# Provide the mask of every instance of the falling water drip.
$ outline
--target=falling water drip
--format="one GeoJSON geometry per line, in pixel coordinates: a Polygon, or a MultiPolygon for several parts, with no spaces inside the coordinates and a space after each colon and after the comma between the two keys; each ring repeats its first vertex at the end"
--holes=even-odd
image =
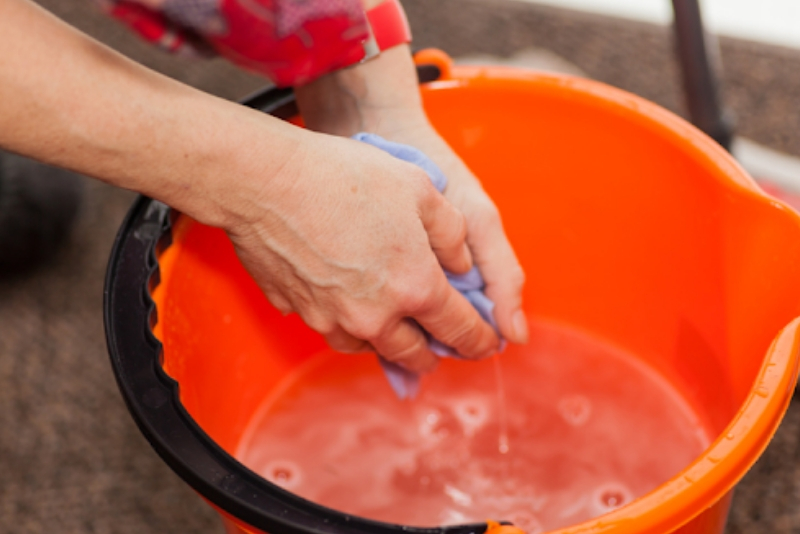
{"type": "Polygon", "coordinates": [[[510,449],[508,435],[508,427],[505,390],[499,353],[493,356],[494,362],[495,377],[497,394],[497,408],[499,428],[498,445],[498,449],[501,454],[507,454],[510,449]]]}

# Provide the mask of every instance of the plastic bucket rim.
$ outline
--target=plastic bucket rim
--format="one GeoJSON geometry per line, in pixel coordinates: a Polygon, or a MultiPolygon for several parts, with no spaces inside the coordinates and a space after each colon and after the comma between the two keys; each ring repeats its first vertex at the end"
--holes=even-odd
{"type": "MultiPolygon", "coordinates": [[[[715,502],[732,488],[763,451],[777,427],[788,403],[785,391],[792,386],[797,377],[797,357],[799,320],[795,319],[776,335],[772,346],[765,356],[757,378],[747,397],[723,433],[702,455],[674,477],[651,492],[616,510],[598,518],[555,531],[562,534],[614,531],[620,534],[632,532],[663,532],[665,528],[675,529],[690,521],[708,507],[707,502],[715,502]],[[732,477],[723,473],[723,467],[734,460],[713,462],[708,458],[726,440],[731,446],[751,442],[747,450],[738,449],[738,465],[741,472],[732,477]],[[749,419],[769,412],[773,413],[767,431],[756,436],[752,425],[746,426],[749,419]],[[756,390],[764,380],[786,388],[770,388],[766,395],[756,390]],[[791,347],[787,347],[776,348],[779,339],[792,337],[791,347]],[[697,479],[687,483],[686,478],[699,468],[701,472],[697,479]],[[675,502],[682,496],[693,496],[693,499],[682,499],[680,504],[675,502]],[[770,371],[778,372],[778,378],[769,378],[770,371]],[[666,512],[668,503],[679,504],[666,512]],[[713,496],[711,501],[697,498],[713,496]],[[701,470],[701,464],[713,464],[701,470]],[[630,521],[636,517],[636,526],[630,521]]],[[[492,80],[527,82],[534,80],[553,84],[561,90],[576,91],[640,114],[653,126],[680,137],[691,137],[696,151],[723,172],[717,179],[747,195],[750,201],[766,203],[792,217],[800,229],[800,217],[791,208],[765,194],[730,155],[716,143],[679,117],[639,97],[595,81],[570,76],[528,72],[502,67],[454,67],[453,79],[431,82],[430,89],[445,89],[453,86],[491,84],[492,80]]],[[[129,235],[137,206],[150,205],[152,201],[142,198],[130,211],[117,236],[107,272],[105,295],[106,334],[117,380],[129,409],[140,428],[160,455],[172,468],[175,458],[166,458],[170,453],[157,447],[152,438],[157,432],[152,428],[144,429],[148,421],[139,411],[138,403],[123,370],[119,368],[115,359],[118,355],[118,337],[113,323],[112,295],[118,282],[117,269],[120,251],[129,235]]],[[[350,516],[354,527],[364,527],[363,531],[373,531],[374,527],[400,527],[403,531],[440,533],[442,529],[429,529],[387,524],[350,516]]],[[[310,532],[314,530],[279,521],[268,526],[274,534],[285,532],[310,532]]],[[[229,513],[237,514],[199,490],[192,481],[181,475],[194,489],[229,513]]],[[[155,308],[148,291],[145,307],[149,307],[148,316],[155,308]]],[[[257,515],[264,515],[262,509],[241,503],[257,515]]],[[[151,266],[146,284],[151,284],[150,276],[158,270],[157,263],[151,266]]],[[[160,350],[160,343],[153,335],[148,321],[148,333],[160,350]]],[[[206,446],[218,447],[209,436],[205,435],[206,446]]],[[[222,450],[245,471],[252,472],[222,450]]],[[[201,431],[190,415],[185,414],[201,431]]]]}

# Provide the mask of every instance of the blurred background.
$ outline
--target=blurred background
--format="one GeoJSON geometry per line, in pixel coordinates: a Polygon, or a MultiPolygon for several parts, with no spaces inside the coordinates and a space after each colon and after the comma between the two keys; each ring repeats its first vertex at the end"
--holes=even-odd
{"type": "MultiPolygon", "coordinates": [[[[31,272],[0,280],[0,533],[147,533],[151,532],[220,533],[222,528],[215,514],[162,463],[139,433],[121,401],[108,361],[102,325],[103,278],[114,235],[135,195],[86,179],[78,219],[55,258],[31,272]]],[[[671,3],[667,0],[403,0],[418,47],[437,46],[463,62],[504,62],[527,68],[563,71],[599,80],[645,97],[681,115],[688,116],[673,35],[671,3]]],[[[771,192],[796,202],[800,172],[800,4],[793,0],[704,0],[702,6],[707,28],[718,35],[720,99],[733,119],[734,153],[771,192]]],[[[800,532],[800,403],[795,400],[770,448],[737,488],[727,532],[731,534],[762,532],[786,534],[800,532]]],[[[140,41],[126,29],[102,14],[92,0],[39,0],[43,6],[71,24],[147,66],[221,97],[236,100],[267,84],[219,60],[187,60],[171,57],[140,41]]]]}

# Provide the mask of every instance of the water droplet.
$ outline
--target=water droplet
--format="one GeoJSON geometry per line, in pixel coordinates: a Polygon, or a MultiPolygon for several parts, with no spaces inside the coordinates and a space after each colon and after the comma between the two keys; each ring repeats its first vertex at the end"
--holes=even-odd
{"type": "Polygon", "coordinates": [[[450,485],[445,485],[444,491],[451,499],[457,505],[466,507],[471,505],[473,501],[472,497],[468,494],[450,485]]]}
{"type": "Polygon", "coordinates": [[[453,406],[453,412],[461,425],[465,435],[470,436],[487,423],[489,412],[485,400],[478,398],[465,399],[455,403],[453,406]]]}
{"type": "Polygon", "coordinates": [[[610,508],[616,508],[624,503],[624,496],[620,492],[612,490],[607,490],[600,497],[603,505],[610,508]]]}
{"type": "Polygon", "coordinates": [[[591,415],[591,411],[592,407],[591,402],[588,398],[582,395],[572,395],[561,399],[558,404],[558,410],[566,422],[572,426],[582,426],[588,421],[591,415]]]}
{"type": "Polygon", "coordinates": [[[419,427],[419,432],[422,437],[431,438],[435,438],[435,440],[445,436],[441,434],[442,428],[439,427],[442,420],[442,415],[438,410],[432,409],[425,414],[419,427]]]}
{"type": "Polygon", "coordinates": [[[769,396],[769,390],[763,386],[759,386],[754,392],[755,394],[763,398],[765,398],[769,396]]]}
{"type": "Polygon", "coordinates": [[[265,472],[265,478],[271,482],[277,485],[288,489],[297,487],[301,480],[301,472],[299,467],[292,462],[284,460],[278,460],[269,463],[266,467],[265,472]]]}
{"type": "Polygon", "coordinates": [[[613,482],[601,486],[595,490],[593,499],[594,507],[600,514],[609,512],[627,504],[632,500],[632,495],[628,488],[618,482],[613,482]]]}
{"type": "Polygon", "coordinates": [[[508,434],[508,416],[506,404],[506,394],[499,354],[496,354],[493,358],[494,369],[497,397],[497,417],[499,425],[498,444],[498,449],[501,454],[507,454],[510,449],[508,434]]]}
{"type": "Polygon", "coordinates": [[[506,454],[509,452],[510,448],[507,434],[501,434],[498,439],[498,449],[501,454],[506,454]]]}

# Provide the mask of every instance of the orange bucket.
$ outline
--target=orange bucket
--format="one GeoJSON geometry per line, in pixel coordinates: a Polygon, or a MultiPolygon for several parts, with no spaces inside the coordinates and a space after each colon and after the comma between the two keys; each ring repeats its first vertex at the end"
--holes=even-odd
{"type": "MultiPolygon", "coordinates": [[[[700,456],[656,489],[607,514],[556,532],[617,534],[722,533],[733,488],[766,447],[789,403],[798,373],[798,330],[800,311],[800,216],[783,204],[765,195],[725,151],[682,119],[638,97],[590,80],[495,67],[453,67],[440,52],[422,52],[417,61],[437,69],[440,77],[420,87],[432,123],[477,174],[502,213],[505,227],[529,278],[524,293],[530,317],[570,325],[634,354],[681,390],[713,431],[712,442],[700,456]]],[[[105,308],[108,343],[119,386],[134,418],[157,452],[193,488],[223,514],[231,532],[268,532],[272,534],[380,534],[419,533],[482,534],[490,525],[480,524],[421,528],[370,521],[313,504],[262,479],[231,457],[261,402],[285,376],[326,345],[295,316],[284,317],[273,309],[241,266],[225,234],[179,215],[160,203],[143,198],[134,205],[119,234],[108,270],[105,308]]],[[[258,96],[250,103],[288,119],[293,115],[291,94],[282,92],[258,96]]]]}

